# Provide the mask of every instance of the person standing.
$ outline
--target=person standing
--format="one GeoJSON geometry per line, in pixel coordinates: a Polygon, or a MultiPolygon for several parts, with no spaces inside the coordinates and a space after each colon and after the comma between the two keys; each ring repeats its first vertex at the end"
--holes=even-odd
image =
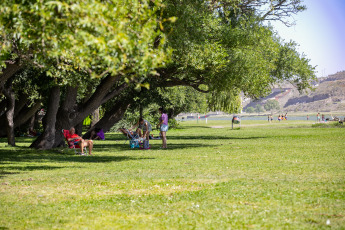
{"type": "Polygon", "coordinates": [[[163,149],[167,149],[167,144],[166,133],[168,130],[168,116],[166,112],[163,108],[159,108],[159,113],[160,111],[161,117],[159,119],[160,123],[156,126],[159,127],[160,127],[160,131],[162,140],[162,147],[163,149]]]}
{"type": "Polygon", "coordinates": [[[309,119],[309,115],[307,115],[307,122],[309,119]]]}

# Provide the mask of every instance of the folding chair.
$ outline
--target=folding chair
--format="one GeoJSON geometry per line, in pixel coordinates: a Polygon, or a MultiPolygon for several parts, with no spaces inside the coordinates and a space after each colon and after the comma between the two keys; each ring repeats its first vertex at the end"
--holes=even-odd
{"type": "Polygon", "coordinates": [[[127,138],[125,142],[124,143],[124,144],[128,143],[126,142],[134,139],[139,139],[139,135],[135,133],[133,134],[135,135],[132,135],[129,129],[122,128],[120,129],[119,129],[127,138]]]}
{"type": "Polygon", "coordinates": [[[139,137],[139,134],[135,133],[136,134],[131,134],[130,130],[128,129],[123,128],[119,130],[127,137],[127,138],[125,142],[123,143],[126,144],[128,140],[131,143],[129,143],[131,148],[139,148],[141,143],[143,142],[143,139],[139,137]]]}
{"type": "MultiPolygon", "coordinates": [[[[69,130],[64,130],[63,128],[62,132],[64,136],[65,140],[67,143],[67,144],[70,149],[74,149],[75,154],[79,155],[83,155],[82,154],[77,152],[78,151],[76,150],[81,148],[78,143],[78,141],[68,141],[67,137],[69,136],[69,130]]],[[[87,151],[85,145],[84,148],[84,152],[86,152],[87,151]]]]}

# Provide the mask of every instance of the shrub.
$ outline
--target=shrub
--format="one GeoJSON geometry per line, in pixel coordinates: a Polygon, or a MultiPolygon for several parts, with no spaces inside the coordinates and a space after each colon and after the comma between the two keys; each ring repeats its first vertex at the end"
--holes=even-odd
{"type": "Polygon", "coordinates": [[[329,122],[325,123],[317,123],[312,125],[313,128],[345,128],[345,125],[341,123],[337,122],[329,122]]]}

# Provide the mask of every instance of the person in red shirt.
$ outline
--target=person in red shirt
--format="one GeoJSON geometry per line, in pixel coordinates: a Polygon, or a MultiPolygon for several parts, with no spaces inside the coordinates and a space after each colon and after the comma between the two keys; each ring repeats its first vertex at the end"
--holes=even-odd
{"type": "Polygon", "coordinates": [[[74,144],[76,142],[77,142],[81,149],[81,153],[84,154],[84,147],[88,147],[89,149],[89,155],[92,155],[93,143],[93,141],[91,140],[85,140],[80,137],[80,136],[75,133],[75,128],[72,127],[69,131],[69,135],[68,133],[67,138],[68,142],[74,144]]]}

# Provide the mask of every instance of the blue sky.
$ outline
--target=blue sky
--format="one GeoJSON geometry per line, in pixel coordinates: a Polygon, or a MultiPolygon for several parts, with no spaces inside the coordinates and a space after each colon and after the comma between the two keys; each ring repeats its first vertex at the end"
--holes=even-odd
{"type": "Polygon", "coordinates": [[[305,11],[293,16],[296,26],[288,27],[279,22],[272,23],[273,27],[277,30],[278,34],[286,41],[294,40],[300,45],[298,49],[300,53],[304,53],[310,61],[313,66],[316,66],[317,76],[321,77],[341,71],[345,70],[345,0],[305,0],[304,4],[309,8],[305,11]]]}

